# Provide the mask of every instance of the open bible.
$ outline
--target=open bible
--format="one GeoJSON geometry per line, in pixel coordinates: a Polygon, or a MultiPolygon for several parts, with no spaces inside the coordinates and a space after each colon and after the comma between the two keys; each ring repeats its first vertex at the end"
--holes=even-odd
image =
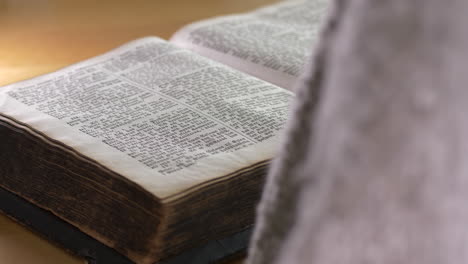
{"type": "Polygon", "coordinates": [[[0,88],[0,210],[74,253],[95,262],[110,263],[190,263],[204,263],[218,260],[245,247],[249,228],[253,222],[255,205],[260,195],[263,178],[270,159],[274,157],[279,138],[278,134],[285,122],[289,103],[293,95],[290,90],[311,50],[325,6],[325,1],[289,1],[241,15],[221,17],[189,25],[175,34],[170,42],[154,37],[136,40],[107,53],[52,73],[0,88]],[[197,248],[205,252],[197,255],[197,248]]]}

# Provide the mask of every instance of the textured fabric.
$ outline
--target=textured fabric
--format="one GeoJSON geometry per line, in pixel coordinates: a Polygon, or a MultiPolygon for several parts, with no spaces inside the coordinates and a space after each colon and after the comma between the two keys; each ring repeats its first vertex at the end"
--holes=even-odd
{"type": "MultiPolygon", "coordinates": [[[[306,157],[307,148],[310,143],[314,113],[320,97],[320,84],[323,78],[323,56],[330,45],[327,44],[328,38],[320,37],[310,63],[305,68],[310,70],[298,81],[296,92],[296,98],[301,99],[295,101],[290,114],[290,120],[285,130],[281,152],[272,164],[268,175],[261,202],[258,207],[255,231],[249,247],[249,256],[245,264],[272,263],[277,257],[278,249],[286,238],[295,222],[296,207],[302,180],[297,177],[289,177],[298,167],[307,162],[306,157]]],[[[331,34],[335,23],[333,14],[327,21],[323,35],[331,34]]],[[[328,9],[333,11],[333,6],[328,9]]]]}
{"type": "Polygon", "coordinates": [[[387,1],[365,0],[336,0],[313,63],[308,68],[303,82],[298,85],[296,102],[280,153],[270,172],[258,213],[257,226],[250,248],[247,264],[296,263],[339,264],[468,263],[468,88],[468,0],[397,0],[387,1]]]}

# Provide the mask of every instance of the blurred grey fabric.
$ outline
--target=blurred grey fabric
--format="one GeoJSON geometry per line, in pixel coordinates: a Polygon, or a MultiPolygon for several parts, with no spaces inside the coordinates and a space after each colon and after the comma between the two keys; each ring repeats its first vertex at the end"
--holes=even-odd
{"type": "Polygon", "coordinates": [[[249,252],[248,264],[294,263],[331,264],[468,263],[468,87],[468,0],[394,0],[390,1],[368,0],[335,0],[314,57],[297,88],[297,96],[279,155],[272,166],[258,211],[256,228],[249,252]]]}

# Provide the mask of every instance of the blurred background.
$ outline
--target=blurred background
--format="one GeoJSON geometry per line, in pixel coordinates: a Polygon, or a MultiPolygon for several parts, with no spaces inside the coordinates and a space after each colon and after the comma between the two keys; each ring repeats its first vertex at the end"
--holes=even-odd
{"type": "Polygon", "coordinates": [[[100,54],[128,41],[144,36],[152,35],[167,39],[179,28],[191,22],[219,15],[248,11],[260,6],[276,2],[277,0],[150,0],[11,0],[0,0],[0,86],[55,70],[75,62],[100,54]]]}
{"type": "MultiPolygon", "coordinates": [[[[126,0],[0,0],[0,86],[15,82],[56,70],[68,65],[105,52],[133,39],[151,35],[167,39],[177,30],[188,23],[215,16],[248,11],[261,6],[277,2],[276,0],[126,0]]],[[[9,219],[0,213],[0,263],[17,264],[62,264],[83,263],[83,260],[77,259],[50,244],[9,219]]]]}

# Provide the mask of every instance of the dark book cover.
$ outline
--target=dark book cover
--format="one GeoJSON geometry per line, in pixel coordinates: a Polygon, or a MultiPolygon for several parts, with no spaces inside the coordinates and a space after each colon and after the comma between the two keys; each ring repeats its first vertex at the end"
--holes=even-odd
{"type": "MultiPolygon", "coordinates": [[[[49,212],[36,206],[20,197],[0,187],[0,211],[55,244],[77,256],[85,259],[91,264],[128,264],[135,263],[130,260],[116,251],[82,232],[77,228],[49,212]]],[[[177,256],[157,262],[157,264],[202,264],[223,262],[238,256],[244,254],[251,234],[251,229],[247,229],[225,238],[211,241],[192,249],[188,250],[177,256]]]]}

